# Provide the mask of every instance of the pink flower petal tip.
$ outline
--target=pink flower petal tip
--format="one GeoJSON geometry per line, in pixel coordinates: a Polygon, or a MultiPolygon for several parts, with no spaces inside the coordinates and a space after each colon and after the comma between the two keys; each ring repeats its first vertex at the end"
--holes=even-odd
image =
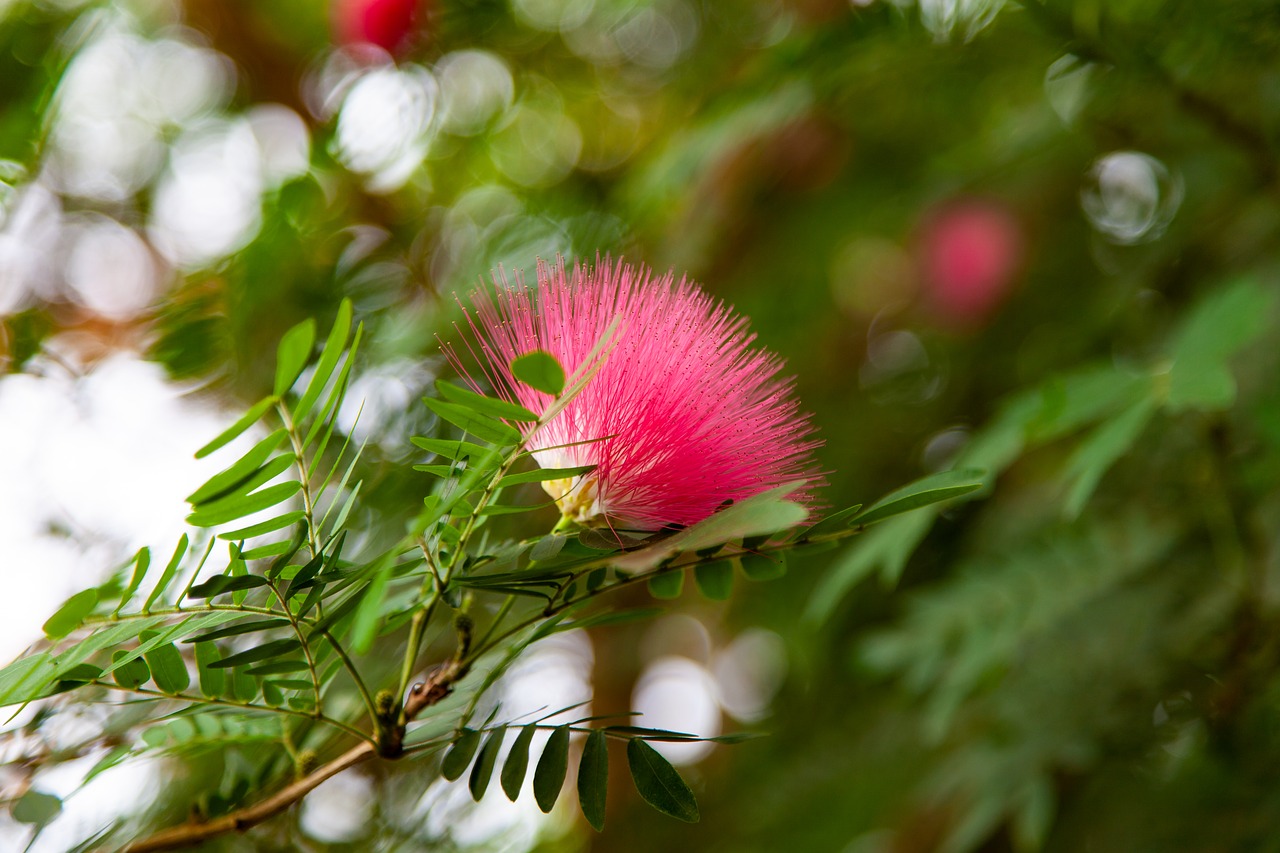
{"type": "MultiPolygon", "coordinates": [[[[821,478],[811,455],[818,442],[808,416],[800,412],[790,379],[779,378],[782,361],[753,344],[746,320],[684,278],[676,282],[672,273],[659,277],[646,268],[598,258],[595,265],[538,264],[536,287],[496,280],[494,290],[473,294],[474,311],[463,310],[478,342],[477,362],[496,393],[542,416],[555,399],[516,380],[509,366],[514,358],[537,349],[551,353],[572,379],[603,359],[580,392],[540,427],[520,423],[535,461],[543,468],[596,467],[590,474],[544,484],[566,517],[583,524],[650,530],[696,524],[724,505],[797,480],[806,482],[791,498],[810,505],[821,478]]],[[[448,347],[448,356],[465,376],[467,370],[448,347]]]]}

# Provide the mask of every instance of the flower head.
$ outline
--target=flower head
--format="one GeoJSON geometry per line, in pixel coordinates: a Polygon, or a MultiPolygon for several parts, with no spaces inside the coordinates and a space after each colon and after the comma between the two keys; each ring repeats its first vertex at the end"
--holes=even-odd
{"type": "Polygon", "coordinates": [[[792,395],[792,381],[777,377],[783,363],[771,354],[751,346],[755,337],[746,331],[746,321],[686,279],[654,276],[649,269],[597,259],[595,266],[539,263],[536,288],[502,281],[494,291],[474,295],[475,313],[464,312],[478,340],[481,368],[498,393],[542,416],[554,398],[516,380],[509,365],[516,357],[538,349],[551,353],[570,376],[589,367],[593,355],[604,360],[579,393],[541,427],[522,425],[534,459],[542,468],[595,467],[588,475],[543,484],[566,516],[582,523],[607,523],[642,530],[697,523],[724,505],[797,480],[815,481],[813,428],[792,395]],[[611,335],[602,354],[598,345],[611,335]]]}

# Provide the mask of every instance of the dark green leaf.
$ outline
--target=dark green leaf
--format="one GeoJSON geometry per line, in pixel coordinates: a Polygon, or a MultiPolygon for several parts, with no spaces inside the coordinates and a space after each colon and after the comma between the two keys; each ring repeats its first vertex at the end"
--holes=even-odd
{"type": "Polygon", "coordinates": [[[267,704],[273,707],[279,707],[283,705],[285,700],[282,690],[275,682],[267,680],[262,682],[262,689],[264,700],[267,704]]]}
{"type": "Polygon", "coordinates": [[[211,598],[225,593],[251,589],[266,586],[269,580],[262,576],[245,574],[236,576],[224,575],[219,575],[192,587],[188,591],[188,598],[211,598]]]}
{"type": "Polygon", "coordinates": [[[516,445],[521,441],[521,435],[517,430],[500,421],[474,412],[460,405],[433,398],[424,398],[424,403],[439,417],[463,430],[465,434],[474,436],[497,445],[516,445]]]}
{"type": "Polygon", "coordinates": [[[680,569],[674,569],[655,574],[648,581],[649,592],[655,598],[662,600],[669,600],[679,598],[683,591],[684,579],[684,571],[680,569]]]}
{"type": "Polygon", "coordinates": [[[536,802],[542,812],[547,813],[552,809],[562,789],[567,774],[570,733],[567,726],[560,726],[553,731],[545,746],[535,771],[533,787],[536,802]]]}
{"type": "Polygon", "coordinates": [[[111,674],[114,680],[118,685],[131,689],[135,689],[144,684],[150,679],[150,671],[144,660],[136,657],[123,663],[119,662],[130,654],[124,650],[117,650],[112,654],[114,667],[111,674]]]}
{"type": "Polygon", "coordinates": [[[553,480],[571,479],[582,476],[595,470],[596,465],[588,465],[563,468],[539,468],[529,471],[503,476],[499,482],[499,487],[504,487],[528,483],[542,482],[553,480]]]}
{"type": "Polygon", "coordinates": [[[257,677],[287,674],[308,671],[308,666],[305,660],[297,659],[295,660],[273,661],[248,668],[244,671],[249,675],[257,677]]]}
{"type": "Polygon", "coordinates": [[[336,317],[314,371],[302,396],[294,408],[293,415],[295,422],[300,422],[306,417],[333,375],[349,336],[353,314],[352,302],[344,298],[340,303],[336,317]]]}
{"type": "Polygon", "coordinates": [[[43,826],[51,821],[59,815],[62,809],[62,800],[54,795],[44,793],[33,788],[29,788],[13,805],[11,814],[14,820],[20,823],[43,826]]]}
{"type": "Polygon", "coordinates": [[[860,512],[863,506],[862,504],[856,504],[845,509],[826,516],[804,531],[804,536],[808,538],[821,533],[828,533],[843,529],[848,526],[848,522],[860,512]]]}
{"type": "Polygon", "coordinates": [[[228,657],[210,664],[210,668],[221,669],[236,667],[293,653],[302,647],[296,637],[268,642],[256,647],[234,654],[228,657]]]}
{"type": "Polygon", "coordinates": [[[628,763],[637,791],[646,802],[658,811],[683,821],[693,823],[699,821],[699,811],[693,792],[672,765],[650,745],[640,738],[633,738],[628,742],[627,751],[628,763]]]}
{"type": "Polygon", "coordinates": [[[256,423],[269,408],[278,402],[278,398],[273,396],[264,399],[255,404],[237,421],[196,452],[196,458],[203,458],[232,441],[256,423]]]}
{"type": "Polygon", "coordinates": [[[580,807],[589,824],[597,831],[602,831],[604,826],[607,795],[608,775],[608,752],[606,735],[603,731],[596,729],[587,738],[580,761],[577,783],[580,807]]]}
{"type": "Polygon", "coordinates": [[[927,476],[892,492],[866,510],[850,518],[850,524],[870,524],[917,509],[977,491],[985,485],[985,472],[977,469],[960,469],[927,476]]]}
{"type": "Polygon", "coordinates": [[[283,396],[293,385],[305,366],[314,346],[316,334],[316,324],[314,319],[310,318],[295,326],[285,333],[278,346],[277,363],[274,392],[277,397],[283,396]]]}
{"type": "Polygon", "coordinates": [[[500,778],[502,789],[510,801],[516,802],[527,771],[531,741],[536,731],[536,726],[531,724],[522,728],[507,756],[500,778]]]}
{"type": "Polygon", "coordinates": [[[554,356],[544,350],[535,350],[517,357],[511,363],[511,370],[516,379],[539,391],[554,396],[559,395],[564,388],[566,377],[563,368],[554,356]]]}
{"type": "Polygon", "coordinates": [[[441,397],[485,415],[505,420],[521,422],[534,422],[539,419],[536,414],[520,405],[500,399],[481,395],[443,380],[437,380],[436,387],[441,397]]]}
{"type": "Polygon", "coordinates": [[[469,788],[474,800],[478,801],[484,796],[490,781],[505,732],[505,727],[498,727],[489,734],[479,752],[469,778],[469,788]]]}
{"type": "Polygon", "coordinates": [[[96,589],[87,589],[73,595],[43,624],[44,634],[51,639],[59,639],[66,636],[80,626],[97,604],[98,594],[96,589]]]}
{"type": "Polygon", "coordinates": [[[706,598],[719,601],[728,599],[732,595],[733,577],[733,567],[730,562],[721,561],[713,563],[696,565],[694,573],[696,584],[699,590],[706,598]]]}
{"type": "Polygon", "coordinates": [[[1141,435],[1156,409],[1156,401],[1152,398],[1144,398],[1118,416],[1102,423],[1079,445],[1068,461],[1064,477],[1070,484],[1065,502],[1065,511],[1070,518],[1078,516],[1104,474],[1119,458],[1129,451],[1141,435]]]}
{"type": "Polygon", "coordinates": [[[480,744],[481,738],[481,732],[465,727],[445,755],[441,767],[442,776],[449,781],[454,781],[462,775],[470,764],[480,744]]]}
{"type": "Polygon", "coordinates": [[[744,555],[736,561],[742,570],[744,576],[750,580],[758,582],[770,581],[783,577],[786,573],[787,568],[785,552],[778,552],[768,555],[744,555]]]}

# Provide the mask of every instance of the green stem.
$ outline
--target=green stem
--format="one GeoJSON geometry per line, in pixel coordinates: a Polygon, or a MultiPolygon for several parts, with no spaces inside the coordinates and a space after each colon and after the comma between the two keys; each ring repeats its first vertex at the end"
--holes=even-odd
{"type": "Polygon", "coordinates": [[[377,715],[376,705],[365,683],[347,652],[328,630],[321,630],[320,635],[326,639],[337,655],[354,683],[359,693],[369,715],[371,723],[376,723],[377,715]]]}
{"type": "Polygon", "coordinates": [[[309,485],[309,473],[306,463],[304,446],[288,408],[281,402],[276,407],[290,440],[299,477],[307,527],[308,542],[313,558],[321,552],[315,520],[315,508],[309,485]]]}

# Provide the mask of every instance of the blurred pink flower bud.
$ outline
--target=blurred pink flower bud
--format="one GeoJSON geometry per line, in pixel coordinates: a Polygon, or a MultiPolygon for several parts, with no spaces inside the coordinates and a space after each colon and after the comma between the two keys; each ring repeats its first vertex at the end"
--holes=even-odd
{"type": "Polygon", "coordinates": [[[1011,290],[1023,253],[1023,235],[1019,224],[1010,211],[997,203],[984,201],[966,201],[950,205],[932,215],[924,227],[920,242],[924,282],[933,308],[945,321],[962,326],[980,325],[998,308],[1011,290]]]}
{"type": "Polygon", "coordinates": [[[422,0],[336,0],[333,9],[333,24],[336,38],[339,43],[347,45],[372,44],[394,54],[408,43],[422,17],[422,0]]]}

